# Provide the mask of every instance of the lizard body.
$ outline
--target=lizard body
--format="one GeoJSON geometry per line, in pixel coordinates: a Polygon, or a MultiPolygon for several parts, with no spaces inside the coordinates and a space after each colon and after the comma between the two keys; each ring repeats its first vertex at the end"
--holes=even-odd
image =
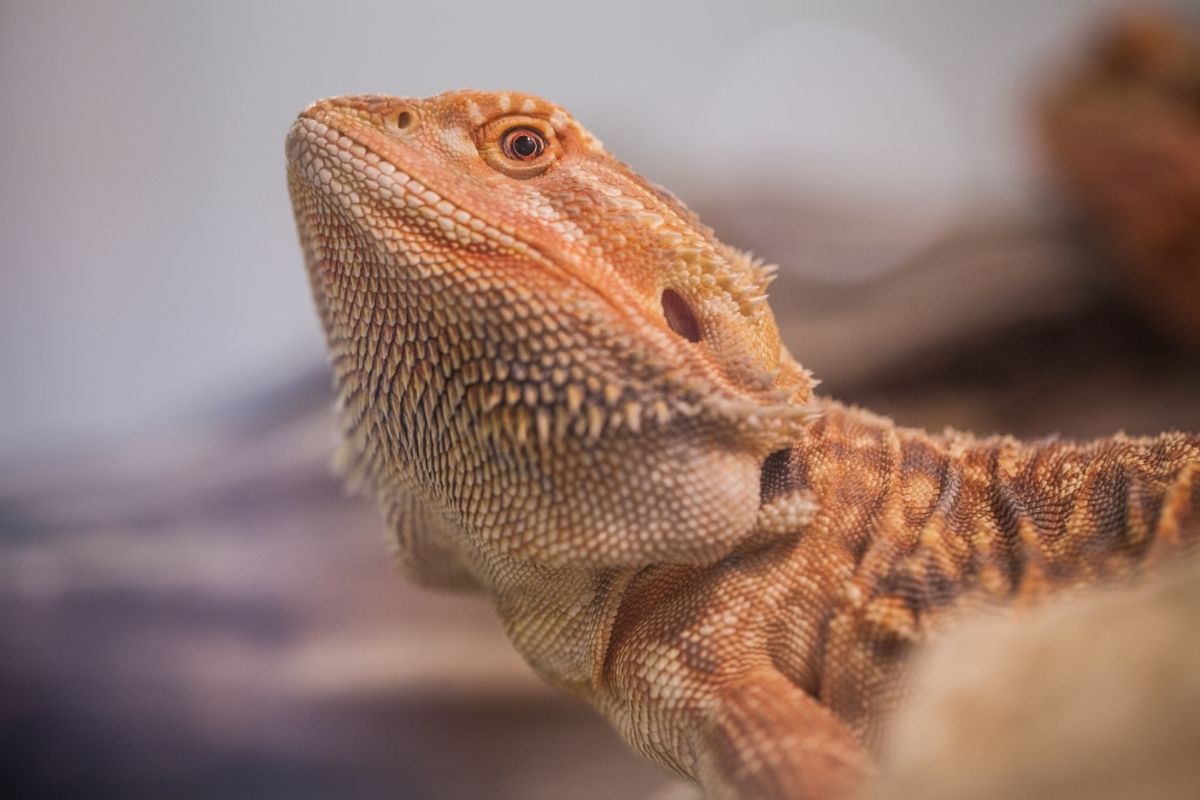
{"type": "Polygon", "coordinates": [[[454,92],[422,100],[369,95],[320,101],[301,114],[287,138],[288,179],[314,296],[327,337],[338,392],[345,472],[375,497],[395,537],[396,562],[408,576],[431,585],[480,587],[490,593],[514,646],[544,678],[592,702],[638,751],[722,797],[835,797],[852,795],[871,771],[870,750],[884,716],[897,702],[908,651],[933,631],[977,605],[1032,603],[1053,592],[1128,575],[1181,551],[1200,536],[1200,438],[1180,433],[1079,444],[925,433],[812,394],[813,381],[784,348],[765,298],[772,269],[718,241],[678,200],[617,162],[564,109],[518,93],[454,92]]]}

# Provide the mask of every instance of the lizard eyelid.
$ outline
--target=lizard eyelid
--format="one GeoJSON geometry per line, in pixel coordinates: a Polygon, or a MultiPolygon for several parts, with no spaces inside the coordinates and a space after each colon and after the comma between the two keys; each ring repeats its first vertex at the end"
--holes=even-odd
{"type": "Polygon", "coordinates": [[[523,179],[535,177],[546,172],[562,154],[562,147],[552,126],[545,120],[534,116],[510,115],[492,121],[484,125],[477,131],[476,138],[478,149],[484,161],[494,169],[512,178],[523,179]]]}

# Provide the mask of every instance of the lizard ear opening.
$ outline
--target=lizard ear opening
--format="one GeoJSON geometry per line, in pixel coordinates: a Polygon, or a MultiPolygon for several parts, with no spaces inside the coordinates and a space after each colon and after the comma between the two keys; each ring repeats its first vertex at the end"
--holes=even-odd
{"type": "Polygon", "coordinates": [[[701,337],[701,331],[699,323],[695,315],[685,299],[677,292],[668,288],[663,291],[661,299],[664,317],[671,330],[691,342],[698,342],[701,337]]]}

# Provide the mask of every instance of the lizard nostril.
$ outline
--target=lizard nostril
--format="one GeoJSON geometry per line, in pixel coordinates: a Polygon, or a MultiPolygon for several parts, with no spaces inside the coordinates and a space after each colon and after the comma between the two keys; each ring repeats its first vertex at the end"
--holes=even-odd
{"type": "Polygon", "coordinates": [[[411,111],[403,110],[396,115],[394,123],[396,128],[401,131],[405,131],[411,127],[415,121],[415,116],[411,111]]]}
{"type": "Polygon", "coordinates": [[[662,294],[661,301],[665,318],[669,327],[676,333],[691,342],[698,342],[701,337],[700,327],[697,319],[689,306],[682,296],[672,289],[665,289],[662,294]]]}

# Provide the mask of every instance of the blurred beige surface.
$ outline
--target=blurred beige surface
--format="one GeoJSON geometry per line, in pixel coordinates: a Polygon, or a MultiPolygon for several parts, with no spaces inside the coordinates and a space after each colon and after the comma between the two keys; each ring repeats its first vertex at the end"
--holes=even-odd
{"type": "Polygon", "coordinates": [[[1200,647],[1200,566],[1194,563],[1145,585],[1084,593],[1059,604],[978,621],[948,635],[925,656],[911,693],[913,699],[893,731],[883,779],[873,795],[881,800],[935,800],[1023,798],[1027,800],[1189,800],[1200,795],[1200,647]]]}

